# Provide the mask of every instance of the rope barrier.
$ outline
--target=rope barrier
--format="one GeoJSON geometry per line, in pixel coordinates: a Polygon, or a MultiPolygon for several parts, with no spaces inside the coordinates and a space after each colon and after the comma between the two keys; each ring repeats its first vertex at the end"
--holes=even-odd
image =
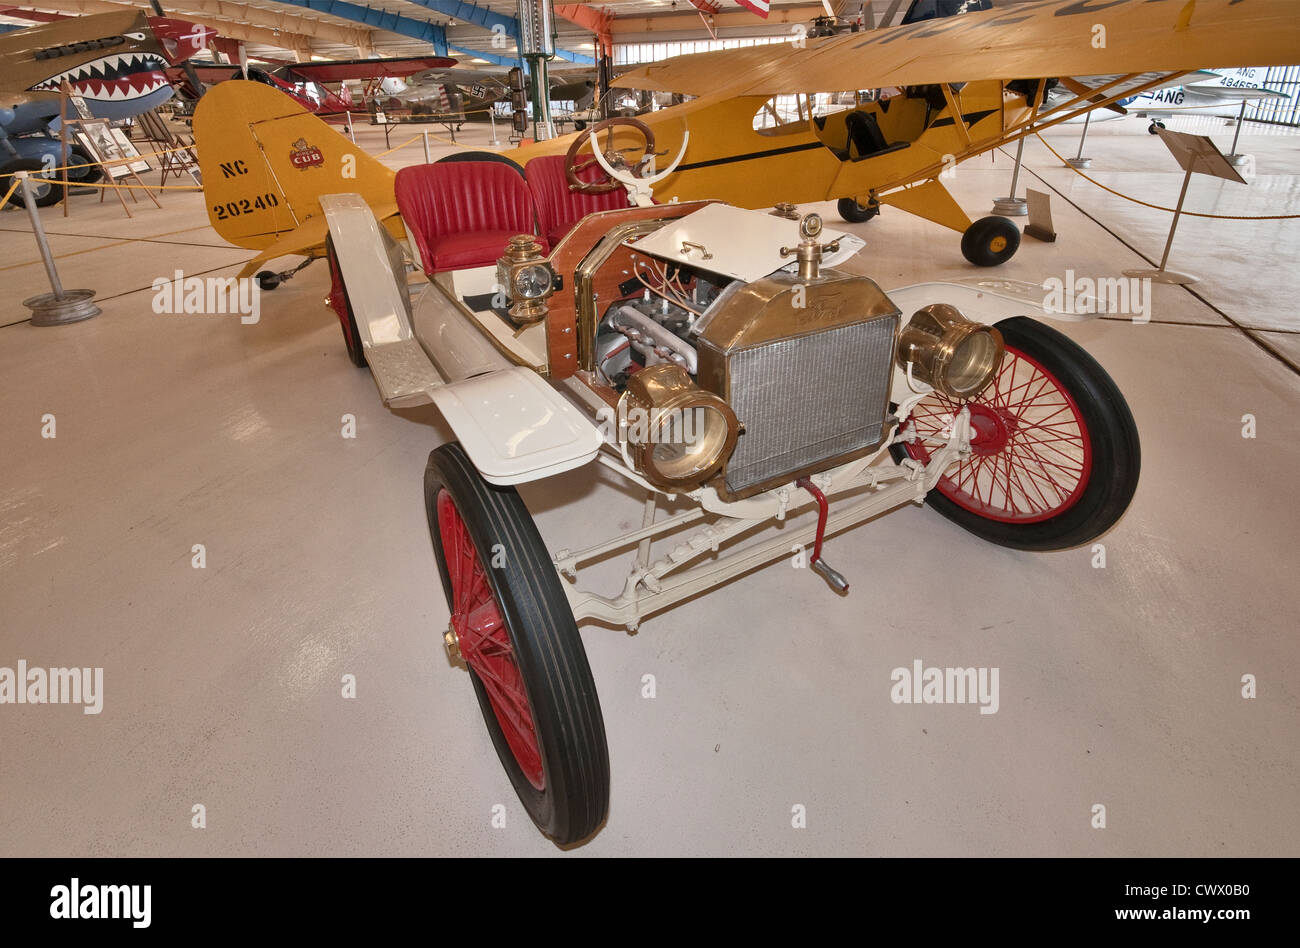
{"type": "Polygon", "coordinates": [[[21,179],[15,178],[11,186],[2,199],[0,199],[0,208],[2,208],[8,204],[10,198],[15,192],[21,184],[21,179]]]}
{"type": "MultiPolygon", "coordinates": [[[[151,157],[186,151],[194,149],[194,145],[152,151],[148,154],[141,154],[136,158],[126,158],[109,162],[113,164],[124,164],[129,161],[146,160],[151,157]]],[[[66,170],[72,170],[95,166],[97,162],[86,164],[56,166],[49,168],[42,168],[38,174],[42,177],[50,173],[66,170]]],[[[14,173],[0,174],[0,178],[9,177],[14,173]]],[[[70,178],[69,185],[74,182],[70,178]]]]}
{"type": "MultiPolygon", "coordinates": [[[[1092,178],[1080,170],[1075,168],[1036,132],[1035,135],[1044,146],[1057,158],[1086,180],[1107,192],[1113,195],[1141,206],[1174,214],[1176,209],[1162,206],[1131,197],[1113,189],[1092,178]]],[[[1243,216],[1221,215],[1188,211],[1184,210],[1181,215],[1195,217],[1224,220],[1280,220],[1300,218],[1300,214],[1253,216],[1243,216]]]]}

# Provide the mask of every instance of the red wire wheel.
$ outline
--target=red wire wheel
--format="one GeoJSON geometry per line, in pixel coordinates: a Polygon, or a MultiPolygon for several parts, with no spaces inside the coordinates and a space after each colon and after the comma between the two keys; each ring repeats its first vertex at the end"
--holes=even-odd
{"type": "Polygon", "coordinates": [[[444,488],[437,493],[437,521],[452,592],[450,624],[457,637],[459,650],[464,661],[486,693],[489,703],[517,765],[534,789],[543,790],[545,783],[540,750],[527,695],[502,614],[473,542],[449,492],[444,488]]]}
{"type": "Polygon", "coordinates": [[[598,698],[581,638],[551,558],[516,489],[487,483],[458,442],[433,450],[425,474],[425,499],[433,545],[461,658],[468,669],[490,737],[520,801],[540,829],[563,846],[591,837],[603,822],[608,810],[609,780],[608,750],[598,698]]]}
{"type": "Polygon", "coordinates": [[[338,256],[333,243],[332,236],[327,235],[326,246],[326,255],[330,271],[331,287],[326,302],[339,318],[341,325],[350,361],[357,367],[365,367],[367,363],[362,342],[343,278],[338,256]]]}
{"type": "MultiPolygon", "coordinates": [[[[1061,549],[1087,542],[1108,530],[1121,517],[1135,491],[1140,469],[1139,437],[1130,412],[1112,379],[1084,350],[1055,330],[1022,316],[998,323],[1006,344],[1006,357],[994,381],[968,405],[973,432],[971,456],[947,470],[926,502],[966,529],[1000,545],[1031,550],[1061,549]]],[[[960,404],[935,393],[917,404],[904,431],[917,439],[894,446],[895,457],[909,456],[925,464],[944,439],[960,404]]]]}

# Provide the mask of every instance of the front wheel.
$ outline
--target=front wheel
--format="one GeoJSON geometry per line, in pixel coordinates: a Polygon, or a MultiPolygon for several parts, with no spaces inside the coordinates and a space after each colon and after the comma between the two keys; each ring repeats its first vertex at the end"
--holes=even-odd
{"type": "MultiPolygon", "coordinates": [[[[950,469],[927,496],[927,504],[966,530],[1001,546],[1036,551],[1064,549],[1086,543],[1107,531],[1125,511],[1137,486],[1140,468],[1139,433],[1127,404],[1112,379],[1086,351],[1054,329],[1026,317],[1012,317],[996,324],[1004,339],[1007,352],[997,377],[977,398],[968,403],[973,431],[971,456],[950,469]]],[[[935,393],[918,403],[903,433],[915,439],[890,446],[896,460],[908,457],[928,463],[931,449],[947,439],[946,427],[961,405],[935,393]]]]}
{"type": "Polygon", "coordinates": [[[514,487],[497,487],[484,480],[457,442],[433,450],[424,476],[428,521],[458,649],[469,671],[490,736],[518,797],[537,826],[560,845],[575,843],[595,833],[607,815],[609,791],[608,751],[600,706],[581,638],[554,565],[523,502],[514,487]]]}

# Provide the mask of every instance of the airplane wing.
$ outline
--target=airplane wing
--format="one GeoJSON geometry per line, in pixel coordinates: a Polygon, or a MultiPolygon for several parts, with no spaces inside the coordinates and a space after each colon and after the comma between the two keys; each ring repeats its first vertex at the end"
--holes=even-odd
{"type": "Polygon", "coordinates": [[[705,96],[775,95],[810,90],[829,92],[968,81],[983,78],[1011,79],[1193,70],[1212,62],[1223,67],[1290,64],[1300,51],[1300,21],[1294,0],[1031,0],[1026,3],[854,34],[807,41],[803,49],[774,44],[682,56],[636,69],[618,78],[618,86],[705,96]]]}
{"type": "Polygon", "coordinates": [[[287,68],[303,80],[329,83],[350,80],[366,80],[386,78],[403,78],[431,69],[443,69],[455,66],[458,61],[454,58],[427,56],[423,57],[407,57],[326,61],[292,64],[287,68]]]}

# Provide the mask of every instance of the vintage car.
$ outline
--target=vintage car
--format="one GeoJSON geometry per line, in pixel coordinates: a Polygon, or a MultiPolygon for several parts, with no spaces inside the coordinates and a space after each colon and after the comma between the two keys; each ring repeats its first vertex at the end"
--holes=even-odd
{"type": "Polygon", "coordinates": [[[930,283],[883,292],[873,280],[836,269],[864,246],[858,236],[824,230],[818,215],[744,210],[716,202],[652,203],[650,162],[617,153],[580,157],[576,142],[567,155],[533,159],[525,169],[486,152],[400,170],[395,189],[407,238],[403,247],[355,194],[325,196],[332,306],[354,364],[368,366],[387,405],[435,404],[457,439],[431,451],[424,480],[428,523],[450,614],[446,646],[467,668],[487,726],[510,781],[536,825],[559,845],[581,841],[602,827],[609,797],[608,754],[600,706],[578,623],[635,629],[645,617],[805,547],[807,562],[840,595],[850,584],[823,556],[824,537],[906,504],[924,502],[963,528],[996,544],[1024,550],[1054,550],[1086,543],[1113,526],[1132,498],[1141,465],[1138,433],[1124,398],[1098,362],[1057,331],[1022,314],[1042,309],[990,286],[930,283]],[[548,551],[515,487],[593,463],[603,465],[645,494],[643,526],[575,550],[548,551]],[[583,568],[618,553],[630,558],[622,593],[611,598],[582,588],[583,568]],[[798,516],[806,525],[758,536],[758,528],[798,516]],[[689,501],[686,512],[662,513],[665,498],[689,501]]]}

